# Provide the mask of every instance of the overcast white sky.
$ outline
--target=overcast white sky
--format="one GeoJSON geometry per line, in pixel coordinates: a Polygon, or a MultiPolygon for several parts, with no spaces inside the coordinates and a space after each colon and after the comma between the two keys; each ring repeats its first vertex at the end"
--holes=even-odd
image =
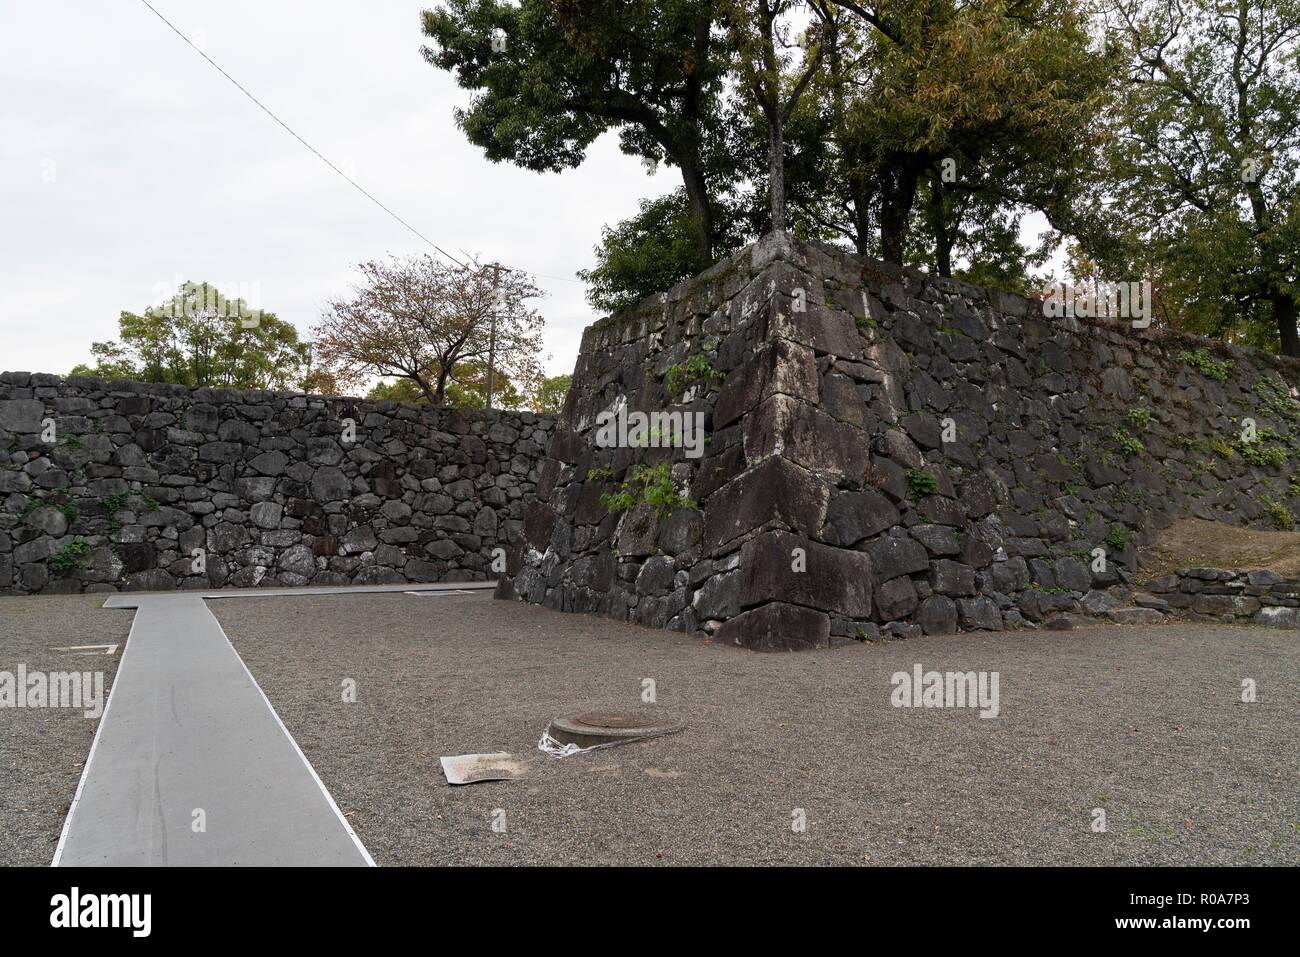
{"type": "MultiPolygon", "coordinates": [[[[258,290],[262,307],[295,324],[305,337],[327,296],[347,291],[357,260],[431,251],[279,127],[137,0],[0,0],[0,369],[62,373],[89,357],[90,342],[115,337],[119,311],[141,311],[177,278],[214,283],[225,291],[258,290]]],[[[420,10],[435,0],[323,0],[277,3],[253,0],[149,0],[155,7],[306,140],[439,246],[561,277],[590,265],[601,225],[632,215],[640,197],[665,193],[678,183],[673,169],[648,177],[638,160],[619,154],[613,134],[594,145],[584,166],[557,176],[488,163],[453,124],[452,109],[469,95],[421,58],[420,10]]],[[[550,295],[541,305],[547,324],[550,373],[571,372],[582,328],[595,319],[578,282],[538,279],[550,295]]]]}

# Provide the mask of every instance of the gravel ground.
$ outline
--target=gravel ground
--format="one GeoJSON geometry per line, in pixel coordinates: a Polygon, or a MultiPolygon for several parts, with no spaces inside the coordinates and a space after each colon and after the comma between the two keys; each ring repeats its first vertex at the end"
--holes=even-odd
{"type": "MultiPolygon", "coordinates": [[[[49,865],[99,721],[84,716],[84,709],[53,708],[19,709],[0,707],[0,865],[49,865]]],[[[126,642],[133,614],[130,610],[101,610],[102,595],[0,597],[0,670],[15,675],[20,664],[30,672],[103,671],[105,703],[123,650],[112,656],[55,652],[54,647],[126,642]]]]}
{"type": "Polygon", "coordinates": [[[792,655],[753,654],[679,635],[493,600],[486,595],[422,597],[399,594],[218,600],[209,605],[377,862],[386,865],[451,864],[1290,864],[1300,864],[1300,634],[1244,627],[1196,624],[934,637],[792,655]],[[683,734],[562,759],[535,750],[548,718],[592,709],[630,710],[687,719],[683,734]],[[927,670],[998,671],[1001,715],[988,721],[969,709],[892,708],[890,675],[919,663],[927,670]],[[509,750],[528,765],[522,780],[448,787],[437,764],[440,754],[509,750]],[[1256,681],[1258,701],[1240,701],[1245,678],[1256,681]],[[646,678],[654,680],[657,705],[640,700],[646,678]],[[356,681],[357,702],[342,701],[344,679],[356,681]],[[1106,812],[1106,832],[1091,830],[1096,807],[1106,812]],[[808,825],[801,833],[791,827],[800,808],[808,825]]]}

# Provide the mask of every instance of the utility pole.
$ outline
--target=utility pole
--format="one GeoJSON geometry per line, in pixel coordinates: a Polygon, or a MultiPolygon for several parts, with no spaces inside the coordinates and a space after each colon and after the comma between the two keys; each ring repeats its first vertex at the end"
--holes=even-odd
{"type": "Polygon", "coordinates": [[[494,298],[491,319],[487,373],[485,406],[488,410],[492,409],[492,404],[494,385],[495,341],[496,337],[497,313],[501,307],[502,297],[500,286],[500,280],[501,266],[499,262],[492,263],[494,278],[494,298]]]}

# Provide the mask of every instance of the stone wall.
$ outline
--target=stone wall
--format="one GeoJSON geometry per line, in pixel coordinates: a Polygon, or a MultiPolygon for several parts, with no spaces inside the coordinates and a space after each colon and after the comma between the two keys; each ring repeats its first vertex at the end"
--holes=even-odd
{"type": "Polygon", "coordinates": [[[1300,582],[1269,570],[1230,569],[1199,567],[1182,569],[1151,581],[1147,586],[1150,594],[1139,598],[1140,604],[1160,610],[1196,618],[1224,621],[1245,619],[1257,624],[1275,627],[1300,628],[1300,582]]]}
{"type": "Polygon", "coordinates": [[[1112,320],[1047,319],[1039,302],[924,274],[772,235],[696,278],[587,328],[568,397],[509,566],[514,594],[532,603],[702,634],[758,649],[814,647],[842,640],[1021,626],[1082,607],[1089,592],[1126,587],[1137,576],[1136,547],[1167,523],[1184,515],[1240,524],[1284,523],[1300,505],[1300,488],[1290,483],[1300,451],[1300,404],[1294,397],[1300,363],[1112,320]],[[708,437],[700,459],[649,440],[611,448],[598,443],[598,415],[615,410],[701,413],[708,437]],[[643,494],[647,474],[637,465],[669,468],[679,500],[643,494]],[[1243,418],[1253,418],[1259,440],[1242,444],[1243,418]]]}
{"type": "Polygon", "coordinates": [[[455,410],[424,405],[253,391],[185,387],[11,372],[0,379],[0,593],[60,592],[483,580],[493,576],[493,552],[516,538],[555,419],[528,413],[455,410]]]}

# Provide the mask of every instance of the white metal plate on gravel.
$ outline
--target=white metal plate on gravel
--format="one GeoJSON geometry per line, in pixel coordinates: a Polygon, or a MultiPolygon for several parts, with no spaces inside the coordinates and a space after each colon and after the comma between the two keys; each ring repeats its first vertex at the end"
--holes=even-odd
{"type": "Polygon", "coordinates": [[[523,769],[510,753],[498,752],[486,754],[472,754],[453,756],[444,756],[440,758],[442,769],[449,784],[460,785],[495,780],[513,780],[523,775],[523,769]]]}

